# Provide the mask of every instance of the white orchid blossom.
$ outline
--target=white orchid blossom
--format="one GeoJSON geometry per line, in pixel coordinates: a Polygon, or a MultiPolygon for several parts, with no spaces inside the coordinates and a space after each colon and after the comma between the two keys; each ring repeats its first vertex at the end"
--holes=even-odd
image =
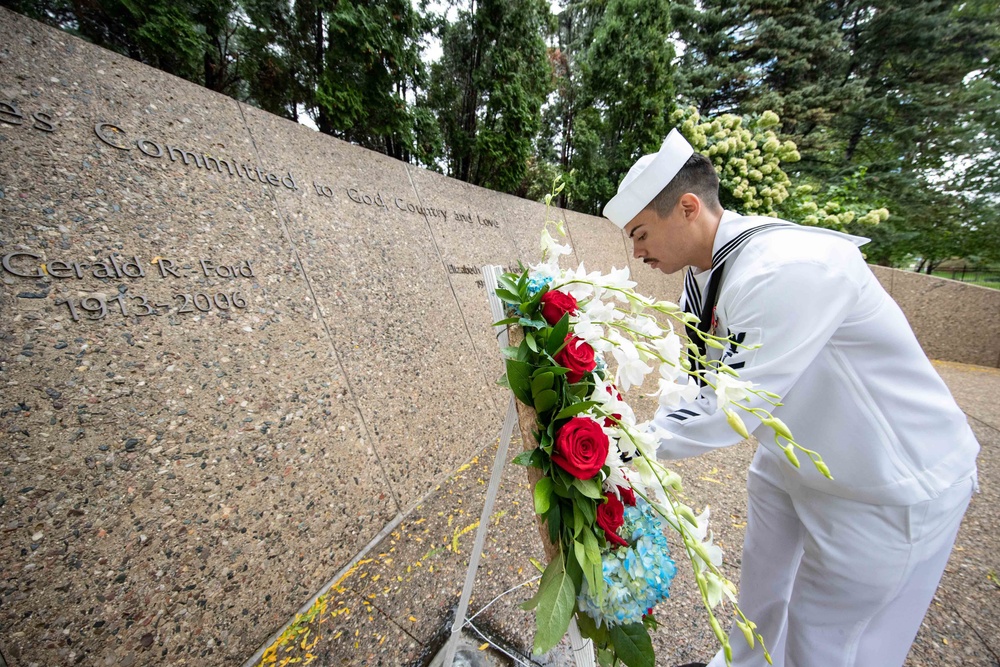
{"type": "Polygon", "coordinates": [[[575,271],[567,270],[561,279],[555,283],[557,288],[573,296],[578,302],[582,302],[590,298],[594,295],[595,290],[582,262],[575,271]]]}
{"type": "Polygon", "coordinates": [[[548,263],[558,263],[558,258],[563,255],[568,255],[573,253],[571,246],[558,244],[546,228],[541,234],[540,245],[542,256],[548,263]]]}
{"type": "MultiPolygon", "coordinates": [[[[673,379],[659,378],[657,391],[648,395],[656,397],[660,406],[668,410],[672,410],[685,403],[694,401],[700,395],[700,388],[697,384],[690,382],[685,383],[683,378],[673,379]]],[[[661,365],[661,371],[665,365],[661,365]]]]}
{"type": "Polygon", "coordinates": [[[712,591],[710,586],[709,604],[713,607],[719,603],[723,594],[727,588],[714,572],[712,566],[716,568],[720,567],[723,561],[723,550],[713,543],[714,538],[713,534],[709,528],[710,508],[706,506],[705,510],[697,518],[697,525],[689,530],[690,535],[697,544],[693,546],[693,563],[703,574],[708,576],[709,582],[719,586],[718,590],[712,591]],[[717,580],[712,582],[712,578],[717,580]]]}
{"type": "Polygon", "coordinates": [[[627,488],[631,486],[625,472],[625,465],[615,447],[611,447],[606,461],[609,471],[607,476],[602,483],[603,489],[607,492],[612,492],[618,495],[617,487],[620,486],[627,488]]]}
{"type": "MultiPolygon", "coordinates": [[[[627,427],[635,428],[635,415],[630,405],[621,398],[617,387],[612,383],[606,381],[595,375],[595,389],[589,398],[601,404],[601,408],[607,415],[617,415],[616,419],[627,427]]],[[[611,428],[617,428],[614,424],[611,428]]]]}
{"type": "Polygon", "coordinates": [[[683,344],[679,336],[675,332],[671,331],[649,343],[650,347],[665,361],[660,367],[660,374],[665,379],[672,380],[677,378],[683,371],[681,364],[681,356],[683,348],[683,344]]]}
{"type": "Polygon", "coordinates": [[[623,391],[628,391],[632,386],[641,387],[646,375],[652,372],[653,368],[642,360],[639,352],[631,341],[623,337],[616,331],[611,331],[609,337],[615,345],[611,351],[618,364],[616,376],[616,384],[620,386],[623,391]]]}
{"type": "Polygon", "coordinates": [[[655,318],[644,315],[638,315],[626,321],[626,325],[638,333],[651,339],[655,340],[663,335],[663,330],[659,325],[655,318]]]}
{"type": "Polygon", "coordinates": [[[748,398],[750,391],[754,386],[752,382],[739,380],[723,373],[715,373],[711,375],[710,381],[715,387],[715,392],[717,399],[717,409],[724,410],[732,403],[738,403],[744,401],[748,398]]]}
{"type": "Polygon", "coordinates": [[[574,335],[586,342],[597,351],[606,351],[610,349],[611,345],[608,341],[604,340],[605,331],[603,326],[592,321],[591,316],[587,313],[583,313],[577,316],[571,317],[571,321],[576,320],[573,327],[574,335]]]}
{"type": "Polygon", "coordinates": [[[581,309],[582,312],[587,314],[592,320],[611,323],[625,316],[611,304],[595,298],[585,304],[581,309]]]}
{"type": "MultiPolygon", "coordinates": [[[[598,286],[608,288],[619,290],[630,290],[638,284],[630,279],[630,272],[627,267],[622,269],[612,269],[608,274],[598,275],[594,281],[598,286]]],[[[628,297],[620,292],[615,292],[615,298],[623,302],[628,301],[628,297]]]]}
{"type": "Polygon", "coordinates": [[[647,421],[636,425],[635,431],[632,435],[636,445],[643,456],[652,459],[656,459],[656,453],[662,441],[670,439],[673,437],[672,433],[660,427],[653,421],[647,421]]]}

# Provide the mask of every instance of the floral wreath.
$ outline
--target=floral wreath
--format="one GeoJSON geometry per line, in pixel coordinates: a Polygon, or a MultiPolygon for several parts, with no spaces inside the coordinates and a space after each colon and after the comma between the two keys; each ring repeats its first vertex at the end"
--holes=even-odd
{"type": "MultiPolygon", "coordinates": [[[[722,550],[713,543],[708,508],[699,516],[679,498],[681,476],[657,462],[658,443],[671,435],[651,422],[638,423],[623,395],[657,371],[658,389],[651,394],[663,408],[672,409],[713,389],[732,429],[744,437],[750,436],[738,410],[749,412],[774,432],[775,442],[797,468],[797,451],[805,453],[824,476],[830,474],[818,453],[799,446],[786,426],[766,409],[749,405],[753,395],[775,408],[780,397],[741,380],[723,361],[710,359],[675,333],[674,325],[694,327],[698,321],[675,304],[636,294],[627,268],[606,273],[560,269],[558,257],[572,253],[570,246],[558,244],[549,231],[550,224],[564,237],[563,223],[546,220],[541,237],[542,263],[499,276],[496,295],[507,304],[509,317],[495,324],[509,326],[512,344],[504,349],[507,370],[501,381],[520,401],[534,410],[533,441],[513,462],[537,469],[532,491],[535,512],[545,524],[551,558],[535,595],[522,606],[536,613],[535,653],[544,653],[560,642],[574,616],[582,634],[594,642],[600,664],[651,667],[656,663],[649,631],[657,627],[653,607],[667,598],[676,567],[670,556],[664,529],[676,530],[690,564],[713,632],[721,645],[728,665],[731,661],[731,647],[713,609],[726,601],[751,648],[760,641],[766,661],[772,662],[754,623],[738,608],[735,585],[721,572],[722,550]],[[609,353],[615,361],[614,380],[605,358],[609,353]]],[[[698,331],[709,348],[741,344],[698,331]]],[[[546,203],[563,188],[558,181],[546,203]]]]}

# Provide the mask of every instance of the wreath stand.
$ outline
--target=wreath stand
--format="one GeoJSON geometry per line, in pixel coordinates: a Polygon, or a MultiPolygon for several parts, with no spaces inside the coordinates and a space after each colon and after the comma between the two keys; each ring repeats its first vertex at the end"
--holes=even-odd
{"type": "MultiPolygon", "coordinates": [[[[443,667],[452,667],[462,628],[472,620],[466,616],[489,524],[497,496],[515,420],[519,423],[521,437],[524,448],[529,451],[535,447],[533,432],[536,421],[536,414],[533,408],[519,402],[511,392],[489,484],[476,535],[459,604],[447,643],[444,649],[443,667]]],[[[582,637],[574,617],[571,621],[568,632],[570,639],[575,667],[595,667],[595,660],[592,642],[582,637]]],[[[498,276],[503,273],[503,267],[488,265],[481,268],[493,319],[498,322],[506,316],[504,306],[495,293],[498,286],[498,276]]],[[[519,326],[509,327],[494,327],[501,350],[508,345],[519,345],[523,334],[519,326]]],[[[548,562],[558,553],[558,546],[549,541],[548,530],[542,518],[537,516],[538,526],[548,562]]],[[[532,494],[541,474],[540,469],[528,467],[528,475],[532,494]]]]}

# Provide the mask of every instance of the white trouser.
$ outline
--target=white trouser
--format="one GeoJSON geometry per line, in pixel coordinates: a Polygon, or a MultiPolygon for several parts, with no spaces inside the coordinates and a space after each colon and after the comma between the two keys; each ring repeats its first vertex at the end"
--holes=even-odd
{"type": "MultiPolygon", "coordinates": [[[[879,506],[847,500],[796,485],[791,494],[780,487],[783,477],[772,455],[760,448],[748,474],[748,514],[740,580],[740,606],[749,619],[756,623],[776,667],[896,667],[903,664],[942,575],[975,484],[973,476],[956,484],[935,499],[910,506],[879,506]]],[[[734,625],[730,634],[734,667],[763,667],[767,664],[759,647],[750,650],[741,631],[734,625]]],[[[708,667],[722,667],[726,664],[720,650],[708,667]]]]}

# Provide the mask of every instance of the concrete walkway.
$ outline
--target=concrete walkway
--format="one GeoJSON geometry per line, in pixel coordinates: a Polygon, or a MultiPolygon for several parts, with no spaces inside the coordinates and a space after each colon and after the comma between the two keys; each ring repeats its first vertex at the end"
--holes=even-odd
{"type": "MultiPolygon", "coordinates": [[[[463,582],[496,446],[491,444],[430,495],[344,573],[325,596],[252,665],[428,665],[443,644],[463,582]]],[[[995,630],[1000,620],[1000,415],[1000,370],[949,363],[936,366],[967,414],[983,448],[979,460],[981,493],[974,497],[941,584],[906,663],[907,667],[1000,666],[1000,640],[995,630]]],[[[535,583],[523,584],[539,574],[530,559],[542,559],[524,469],[507,465],[470,608],[475,628],[465,630],[465,665],[515,664],[540,665],[571,664],[565,645],[544,658],[530,658],[532,616],[517,607],[535,591],[535,583]],[[482,654],[478,663],[471,647],[482,654]]],[[[754,445],[746,443],[675,465],[684,478],[686,495],[695,509],[711,505],[716,541],[725,549],[730,577],[737,582],[746,506],[744,479],[754,445]]],[[[669,666],[708,658],[717,650],[691,576],[681,566],[670,600],[656,611],[662,626],[654,636],[658,665],[669,666]]],[[[520,443],[512,441],[511,456],[519,451],[520,443]]]]}

